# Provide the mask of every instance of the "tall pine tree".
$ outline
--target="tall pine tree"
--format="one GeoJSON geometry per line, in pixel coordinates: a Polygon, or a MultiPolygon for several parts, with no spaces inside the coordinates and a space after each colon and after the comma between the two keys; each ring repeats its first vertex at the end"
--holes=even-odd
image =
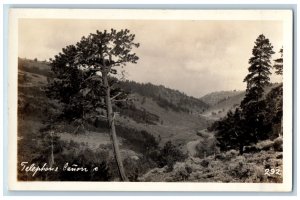
{"type": "Polygon", "coordinates": [[[249,73],[243,81],[247,83],[247,87],[245,97],[241,103],[241,107],[244,115],[246,123],[245,126],[247,137],[251,138],[254,143],[261,139],[265,139],[264,120],[265,115],[264,110],[266,106],[266,102],[262,99],[264,92],[266,86],[270,85],[270,79],[269,77],[271,74],[270,70],[272,66],[271,63],[271,57],[273,53],[274,55],[273,47],[269,40],[262,34],[258,36],[255,42],[255,45],[252,51],[252,56],[249,60],[250,67],[248,69],[249,73]]]}
{"type": "Polygon", "coordinates": [[[269,77],[271,74],[270,70],[272,66],[271,65],[271,57],[273,53],[274,55],[273,47],[267,38],[262,34],[260,35],[259,35],[255,42],[255,45],[252,51],[252,55],[253,55],[249,60],[250,67],[248,68],[249,74],[245,77],[244,82],[248,83],[247,84],[246,95],[244,99],[241,104],[242,108],[246,106],[250,101],[258,102],[259,100],[262,96],[264,91],[264,87],[270,84],[270,79],[269,77]]]}

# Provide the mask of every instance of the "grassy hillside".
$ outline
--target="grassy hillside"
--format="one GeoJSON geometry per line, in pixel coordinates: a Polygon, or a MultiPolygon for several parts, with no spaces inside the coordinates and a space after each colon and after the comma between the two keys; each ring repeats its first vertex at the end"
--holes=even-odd
{"type": "Polygon", "coordinates": [[[205,158],[189,157],[183,162],[177,162],[174,166],[172,170],[168,170],[166,167],[162,168],[156,168],[149,171],[138,180],[147,182],[151,181],[164,182],[175,182],[179,181],[184,182],[210,182],[217,183],[215,182],[232,183],[280,183],[283,181],[282,176],[282,152],[275,151],[271,150],[254,153],[246,153],[240,156],[237,151],[231,149],[231,151],[209,156],[205,158]],[[266,175],[265,169],[272,169],[278,171],[278,174],[270,174],[266,175]],[[265,164],[267,159],[269,161],[265,164]]]}
{"type": "MultiPolygon", "coordinates": [[[[49,64],[42,62],[29,60],[19,59],[18,122],[19,125],[18,130],[18,156],[19,162],[25,161],[48,162],[51,155],[51,144],[55,139],[54,155],[56,162],[65,159],[71,162],[76,161],[77,157],[75,155],[83,155],[87,162],[94,156],[100,154],[99,159],[100,165],[108,166],[111,175],[110,180],[118,179],[118,174],[113,157],[110,140],[109,133],[106,122],[100,119],[80,127],[74,122],[58,121],[52,122],[61,109],[61,105],[57,101],[48,99],[45,94],[44,88],[47,84],[47,80],[51,78],[49,64]],[[49,138],[49,132],[54,132],[55,137],[49,138]],[[33,141],[37,141],[36,145],[27,145],[33,141]],[[85,151],[89,152],[90,156],[86,158],[85,151]]],[[[186,106],[178,103],[179,101],[191,101],[188,108],[199,106],[199,110],[207,106],[202,102],[191,97],[187,97],[179,92],[157,86],[162,91],[168,91],[171,97],[177,96],[177,103],[168,103],[169,107],[164,107],[163,101],[154,98],[150,95],[144,96],[137,92],[132,92],[129,98],[135,99],[131,103],[121,109],[114,108],[120,114],[116,116],[116,126],[121,152],[125,167],[129,171],[133,168],[138,168],[138,170],[132,174],[131,180],[135,180],[139,175],[156,166],[155,161],[149,159],[151,149],[160,149],[155,146],[158,145],[162,148],[167,141],[170,141],[183,152],[186,152],[186,143],[195,139],[197,130],[205,128],[209,123],[204,118],[185,110],[186,106]]],[[[24,180],[31,180],[32,178],[20,173],[19,179],[24,180]]],[[[54,180],[58,177],[37,177],[41,179],[54,180]]],[[[67,180],[72,179],[68,175],[64,175],[60,179],[67,180]]],[[[78,179],[91,180],[90,176],[85,177],[77,177],[78,179]]]]}
{"type": "Polygon", "coordinates": [[[226,101],[227,100],[231,98],[243,94],[241,93],[245,93],[242,91],[238,91],[235,90],[231,91],[224,91],[214,92],[207,94],[199,99],[211,106],[214,106],[221,103],[226,101]]]}
{"type": "MultiPolygon", "coordinates": [[[[200,98],[201,100],[210,105],[208,109],[207,109],[201,114],[202,116],[212,120],[217,120],[225,116],[229,110],[233,110],[240,105],[241,101],[244,99],[245,95],[245,91],[222,91],[218,92],[214,92],[206,95],[200,98]]],[[[264,95],[268,94],[271,90],[273,88],[279,85],[278,83],[274,83],[269,86],[265,88],[265,90],[264,95]]]]}
{"type": "Polygon", "coordinates": [[[18,58],[18,66],[19,70],[20,70],[33,73],[35,74],[42,75],[47,77],[50,76],[50,67],[48,62],[44,61],[33,60],[27,59],[18,58]]]}
{"type": "Polygon", "coordinates": [[[186,152],[185,145],[188,141],[191,141],[197,138],[197,130],[205,128],[212,123],[203,117],[184,112],[176,112],[172,110],[166,110],[157,104],[158,103],[151,98],[142,96],[136,93],[129,95],[135,99],[134,104],[135,108],[139,110],[144,110],[147,112],[152,113],[152,115],[159,116],[159,121],[155,124],[151,124],[139,123],[133,119],[124,115],[119,117],[119,123],[124,124],[139,130],[146,129],[150,132],[155,136],[159,138],[161,144],[164,144],[166,141],[171,140],[186,152]]]}
{"type": "Polygon", "coordinates": [[[150,98],[167,111],[170,110],[177,112],[183,112],[193,114],[199,114],[205,111],[209,106],[209,105],[201,100],[194,97],[188,96],[181,92],[177,90],[173,90],[165,87],[161,85],[157,86],[150,83],[139,83],[132,81],[126,81],[121,83],[121,87],[126,91],[132,93],[136,93],[146,98],[150,98]]]}
{"type": "Polygon", "coordinates": [[[212,93],[203,97],[205,99],[204,101],[210,102],[210,106],[202,115],[208,118],[215,120],[219,119],[225,116],[229,110],[233,109],[238,106],[239,106],[245,95],[245,91],[232,92],[234,91],[229,91],[227,92],[218,92],[212,93]]]}

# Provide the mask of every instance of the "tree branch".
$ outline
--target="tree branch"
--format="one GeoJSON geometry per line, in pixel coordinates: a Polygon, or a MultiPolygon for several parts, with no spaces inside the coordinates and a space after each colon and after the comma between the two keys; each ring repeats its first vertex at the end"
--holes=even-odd
{"type": "Polygon", "coordinates": [[[124,99],[117,100],[115,99],[114,98],[113,102],[124,102],[129,101],[134,99],[128,98],[124,99]]]}
{"type": "Polygon", "coordinates": [[[118,94],[112,97],[111,96],[111,100],[115,100],[114,99],[122,94],[120,91],[118,94]]]}

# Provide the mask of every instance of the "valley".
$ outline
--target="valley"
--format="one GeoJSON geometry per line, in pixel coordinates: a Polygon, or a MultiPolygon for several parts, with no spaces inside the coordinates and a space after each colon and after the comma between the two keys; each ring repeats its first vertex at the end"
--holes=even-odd
{"type": "MultiPolygon", "coordinates": [[[[187,147],[187,143],[199,140],[199,137],[196,131],[204,129],[212,123],[212,120],[208,119],[200,114],[209,107],[207,104],[193,97],[189,97],[178,91],[174,91],[165,87],[148,84],[142,84],[125,82],[122,88],[127,89],[129,94],[128,98],[132,99],[128,106],[116,108],[116,121],[118,140],[121,156],[124,161],[129,160],[134,163],[137,160],[144,159],[146,146],[151,145],[151,141],[155,140],[160,148],[163,148],[166,143],[170,141],[184,154],[189,154],[187,147]],[[133,90],[138,87],[139,89],[133,90]]],[[[26,152],[29,156],[31,151],[37,151],[37,146],[28,146],[28,141],[42,141],[48,143],[43,135],[50,129],[59,140],[62,146],[70,146],[67,151],[62,149],[64,153],[68,153],[73,152],[77,154],[87,149],[96,153],[99,152],[104,152],[107,161],[113,159],[113,154],[110,136],[106,126],[106,122],[99,118],[95,122],[90,122],[81,127],[77,125],[75,121],[56,120],[53,124],[54,117],[60,112],[61,107],[60,103],[49,99],[44,92],[51,75],[49,66],[45,63],[31,60],[19,59],[19,89],[18,93],[19,99],[19,110],[18,114],[19,118],[18,145],[20,150],[26,152]]],[[[24,160],[33,159],[24,154],[20,153],[19,160],[24,160]]],[[[46,154],[50,153],[52,149],[48,149],[46,154]]],[[[59,157],[58,153],[53,155],[59,157]]]]}
{"type": "MultiPolygon", "coordinates": [[[[232,170],[238,171],[239,167],[235,163],[247,160],[246,169],[256,174],[253,180],[258,182],[265,179],[261,173],[262,166],[252,169],[250,168],[263,159],[261,154],[255,154],[255,159],[250,160],[251,154],[240,157],[236,151],[221,153],[217,147],[214,132],[207,131],[214,121],[226,116],[227,112],[238,106],[244,97],[245,91],[224,91],[211,93],[199,99],[187,96],[183,93],[160,86],[156,86],[149,83],[143,84],[130,81],[119,82],[122,89],[128,93],[128,98],[132,100],[124,106],[114,108],[116,113],[115,120],[121,156],[131,181],[186,181],[221,181],[225,182],[241,174],[232,174],[232,170]],[[184,159],[175,161],[174,168],[169,169],[158,160],[154,160],[161,154],[166,156],[163,151],[169,141],[180,151],[179,155],[184,155],[184,159]],[[214,179],[212,175],[215,168],[219,170],[214,179]],[[194,173],[189,173],[188,168],[192,169],[194,173]],[[222,170],[227,176],[221,175],[222,170]],[[220,162],[225,162],[224,166],[220,162]]],[[[119,181],[116,169],[110,136],[105,120],[97,118],[80,126],[74,121],[54,120],[54,116],[60,113],[61,107],[60,103],[49,99],[45,93],[45,87],[51,77],[50,69],[47,63],[42,63],[38,61],[19,59],[18,122],[18,140],[19,162],[30,160],[43,160],[48,161],[48,156],[52,150],[54,160],[59,163],[61,159],[67,159],[70,163],[75,162],[89,162],[96,159],[98,163],[109,168],[112,175],[111,180],[119,181]],[[49,140],[49,131],[56,135],[49,140]],[[56,145],[54,150],[50,148],[53,141],[56,145]],[[43,154],[33,153],[39,151],[43,150],[43,154]],[[82,158],[78,159],[81,154],[82,158]]],[[[276,165],[280,166],[280,153],[273,154],[268,148],[268,153],[276,165]]],[[[29,180],[32,178],[21,175],[20,179],[29,180]]],[[[62,179],[70,180],[69,176],[62,174],[62,179]]],[[[99,177],[94,180],[104,178],[100,174],[99,177]]],[[[272,86],[265,90],[270,91],[272,86]]]]}

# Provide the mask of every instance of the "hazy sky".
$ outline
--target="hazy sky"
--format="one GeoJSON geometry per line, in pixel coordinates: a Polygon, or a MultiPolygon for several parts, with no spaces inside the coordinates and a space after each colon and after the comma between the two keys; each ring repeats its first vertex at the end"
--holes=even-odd
{"type": "MultiPolygon", "coordinates": [[[[140,82],[150,82],[156,84],[161,84],[173,89],[177,89],[189,95],[200,97],[210,92],[225,90],[244,90],[246,86],[243,80],[247,73],[248,63],[255,41],[259,34],[263,33],[270,40],[274,47],[274,51],[278,52],[282,45],[282,26],[281,22],[275,21],[179,21],[161,20],[157,21],[151,20],[132,20],[128,21],[114,20],[53,20],[21,19],[19,25],[19,57],[34,58],[41,60],[52,58],[61,51],[61,49],[67,45],[74,44],[83,36],[87,36],[89,33],[113,28],[116,29],[126,28],[136,35],[136,42],[140,42],[140,47],[135,51],[140,58],[137,65],[129,64],[126,68],[126,79],[133,80],[140,82]]],[[[274,75],[272,81],[278,81],[281,77],[274,75]]],[[[277,53],[272,59],[279,55],[277,53]]]]}

